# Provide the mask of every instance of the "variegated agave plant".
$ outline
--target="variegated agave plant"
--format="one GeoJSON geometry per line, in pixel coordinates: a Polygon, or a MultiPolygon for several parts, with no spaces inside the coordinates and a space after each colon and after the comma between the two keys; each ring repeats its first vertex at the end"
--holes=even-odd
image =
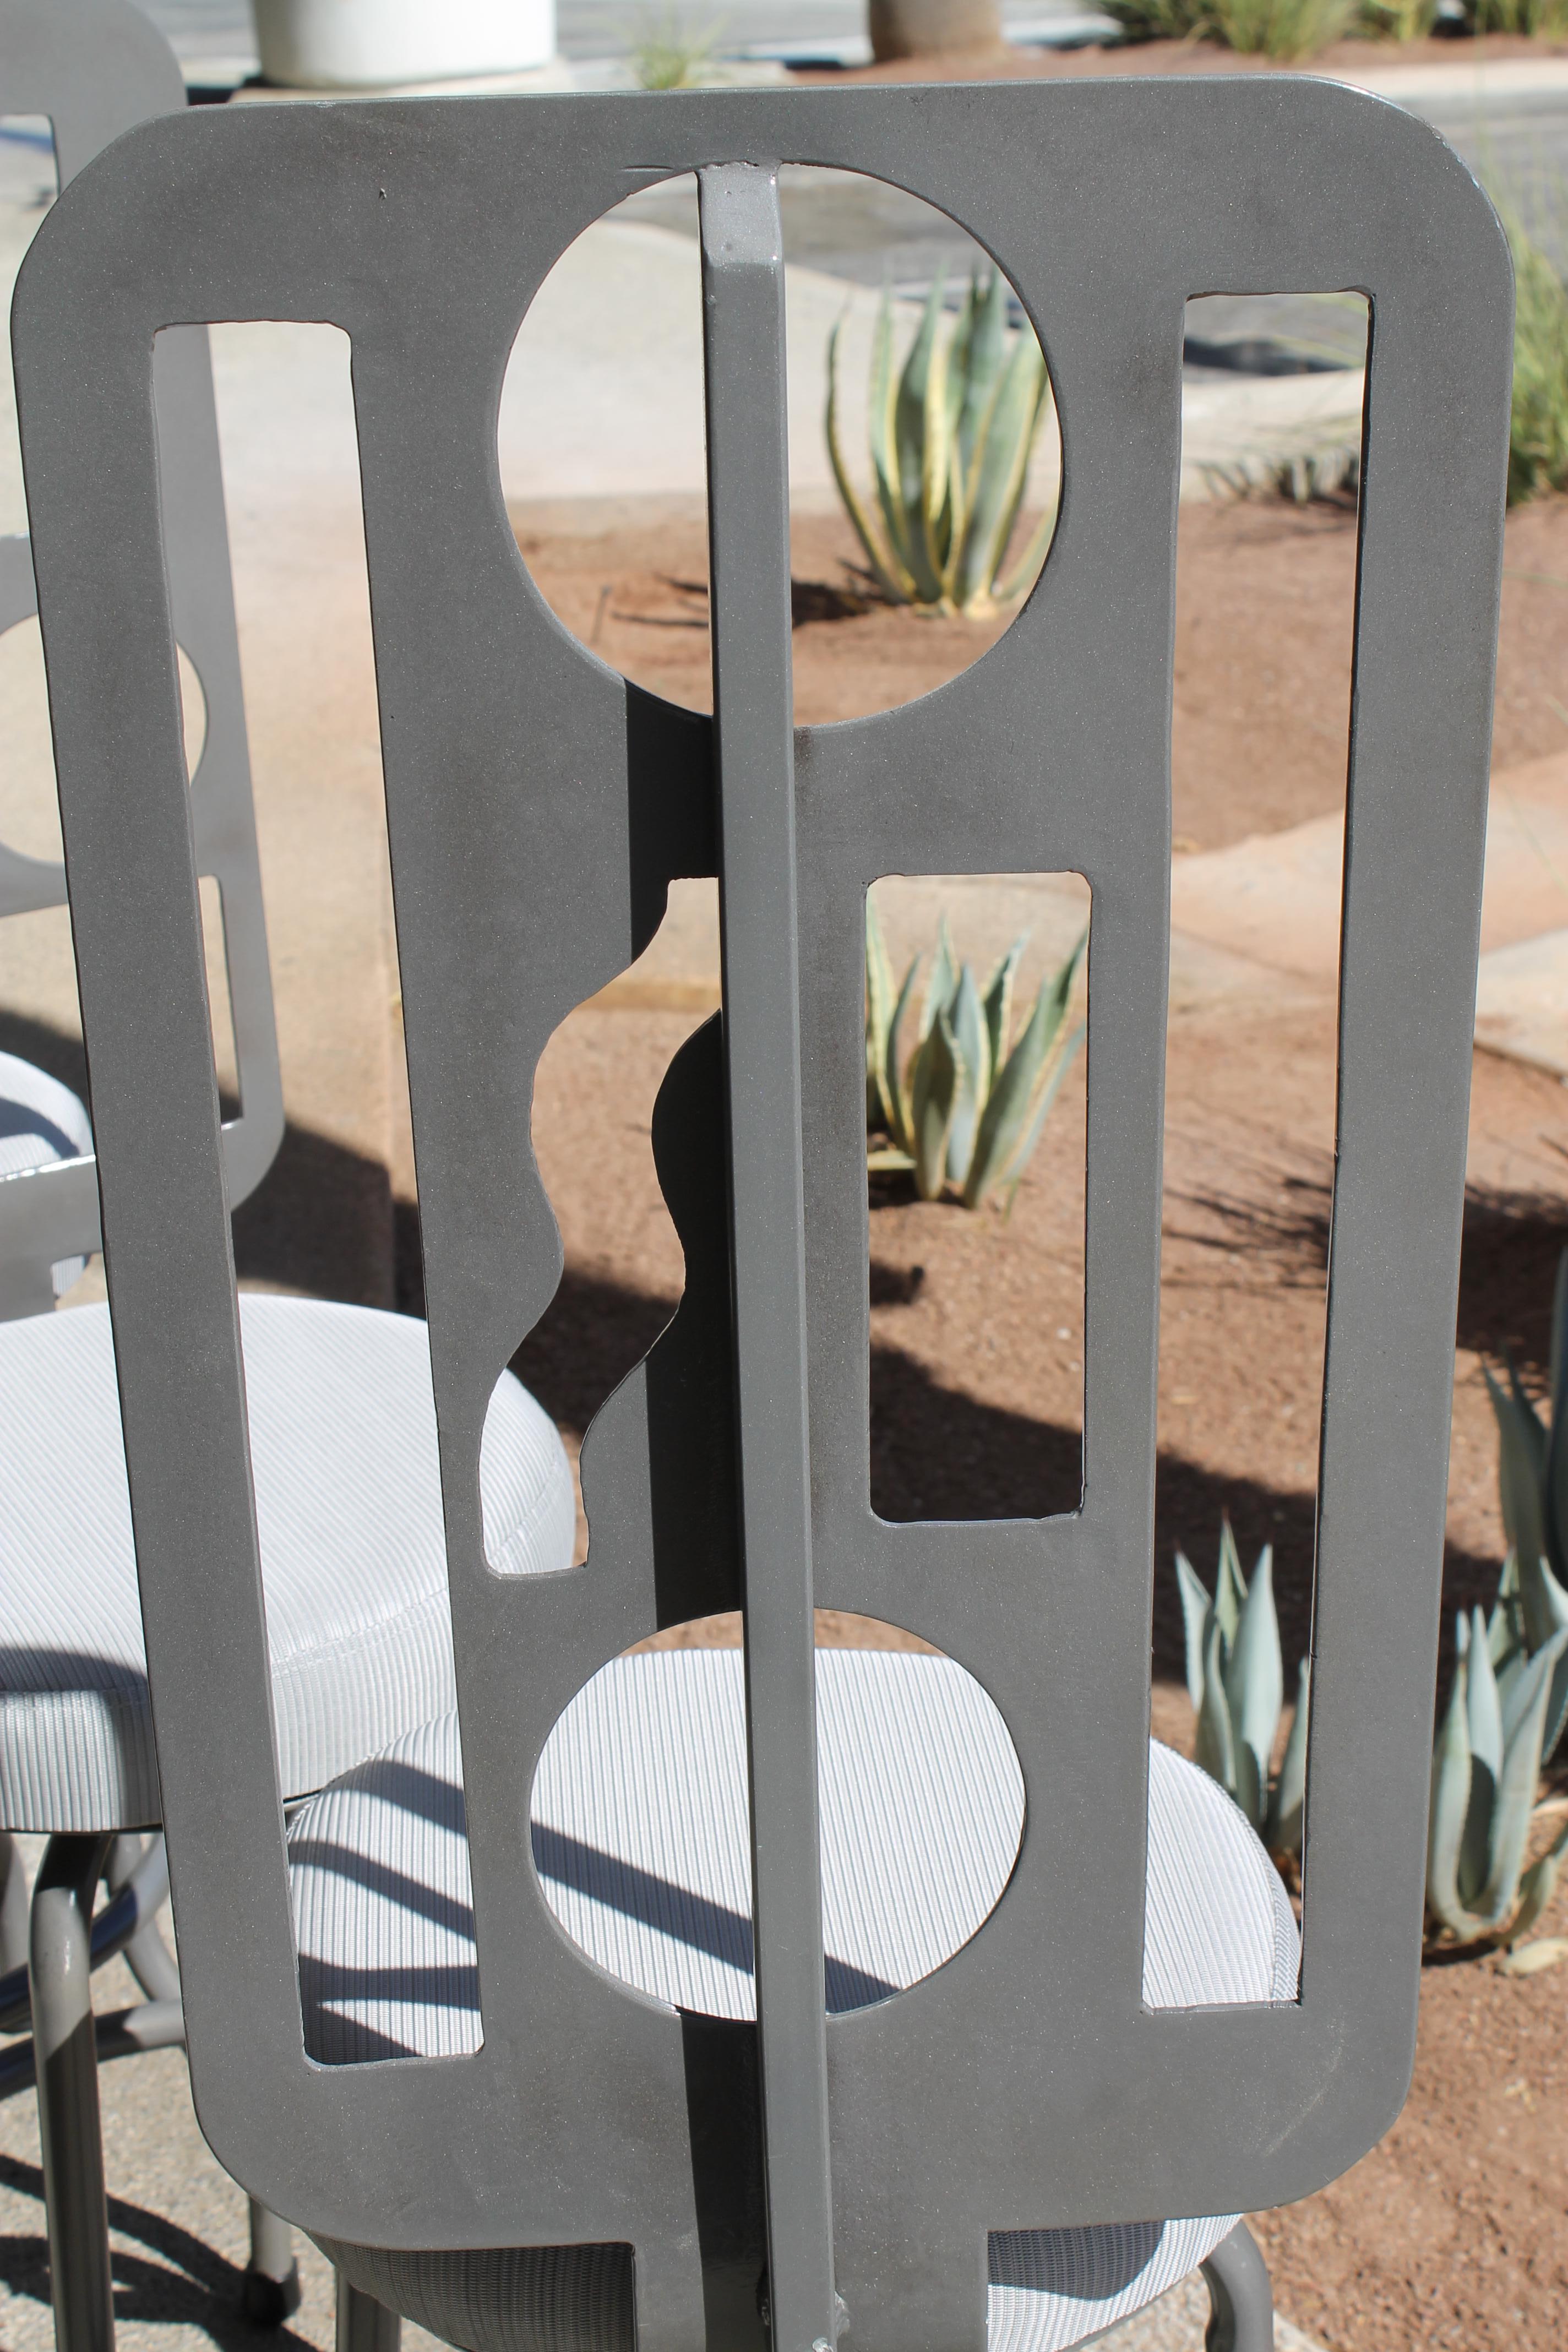
{"type": "Polygon", "coordinates": [[[1300,1853],[1310,1694],[1310,1661],[1300,1664],[1294,1719],[1278,1776],[1270,1782],[1271,1758],[1283,1705],[1284,1677],[1282,1651],[1272,1589],[1272,1547],[1263,1548],[1249,1584],[1244,1578],[1228,1517],[1222,1522],[1216,1586],[1212,1597],[1183,1551],[1174,1555],[1184,1622],[1187,1689],[1198,1718],[1195,1760],[1227,1790],[1277,1857],[1300,1853]]]}
{"type": "Polygon", "coordinates": [[[1087,931],[1057,972],[1045,979],[1016,1039],[1011,1034],[1014,984],[1027,938],[1016,940],[981,991],[969,966],[956,961],[945,916],[911,1045],[910,1017],[921,956],[916,955],[898,988],[876,908],[868,897],[866,921],[866,995],[867,1111],[868,1134],[889,1139],[883,1148],[868,1148],[870,1171],[912,1171],[921,1198],[935,1201],[948,1183],[958,1189],[964,1207],[976,1210],[994,1189],[1006,1192],[1009,1208],[1065,1075],[1084,1037],[1084,1024],[1066,1028],[1087,931]]]}
{"type": "Polygon", "coordinates": [[[1037,575],[1055,528],[1055,506],[1044,516],[1011,569],[1004,568],[1027,483],[1030,457],[1054,401],[1045,361],[1032,327],[1008,330],[1006,281],[994,269],[984,280],[974,275],[951,332],[942,331],[943,281],[939,274],[902,370],[894,373],[892,302],[885,290],[874,335],[868,397],[870,456],[880,531],[844,461],[838,424],[837,326],[828,345],[826,429],[829,457],[841,498],[881,592],[895,603],[974,618],[986,618],[1024,594],[1037,575]]]}
{"type": "MultiPolygon", "coordinates": [[[[1511,1553],[1489,1624],[1479,1609],[1457,1621],[1458,1658],[1448,1707],[1438,1735],[1434,1760],[1426,1882],[1427,1910],[1436,1927],[1462,1945],[1514,1948],[1537,1919],[1554,1891],[1568,1827],[1531,1864],[1527,1861],[1542,1761],[1559,1738],[1568,1709],[1568,1616],[1532,1654],[1523,1647],[1521,1587],[1516,1558],[1511,1553]]],[[[1512,1967],[1520,1971],[1563,1958],[1568,1947],[1547,1939],[1512,1954],[1512,1967]]]]}

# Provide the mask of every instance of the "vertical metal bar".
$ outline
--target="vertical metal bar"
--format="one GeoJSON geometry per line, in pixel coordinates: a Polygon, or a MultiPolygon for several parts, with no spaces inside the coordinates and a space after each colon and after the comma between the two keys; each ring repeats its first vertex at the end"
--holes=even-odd
{"type": "Polygon", "coordinates": [[[97,1885],[111,1841],[107,1835],[74,1834],[52,1837],[37,1874],[31,1904],[30,1987],[53,2313],[58,2352],[114,2352],[114,2322],[91,1993],[90,1923],[97,1885]]]}
{"type": "Polygon", "coordinates": [[[339,2272],[336,2282],[336,2315],[335,2339],[336,2352],[398,2352],[401,2336],[401,2316],[353,2285],[339,2272]]]}
{"type": "Polygon", "coordinates": [[[817,1800],[814,1631],[805,1354],[804,1202],[795,876],[784,272],[776,168],[733,163],[700,173],[724,1016],[731,1174],[731,1244],[752,1839],[754,1937],[769,2229],[769,2295],[773,2352],[804,2352],[836,2342],[817,1800]]]}

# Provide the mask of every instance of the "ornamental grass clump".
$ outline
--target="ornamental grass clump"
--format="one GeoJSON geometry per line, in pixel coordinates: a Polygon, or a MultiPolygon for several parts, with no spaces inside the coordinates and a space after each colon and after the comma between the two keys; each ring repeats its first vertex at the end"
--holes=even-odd
{"type": "Polygon", "coordinates": [[[1084,1023],[1067,1027],[1087,931],[1055,974],[1046,977],[1016,1037],[1012,1029],[1013,990],[1027,936],[1015,941],[981,990],[969,965],[957,963],[945,915],[912,1040],[910,1016],[922,955],[916,955],[898,987],[875,906],[868,898],[866,922],[866,1054],[868,1137],[887,1139],[880,1148],[868,1146],[868,1165],[871,1172],[912,1171],[921,1199],[936,1201],[951,1184],[967,1209],[977,1209],[993,1190],[1005,1192],[1009,1210],[1064,1076],[1084,1039],[1084,1023]]]}
{"type": "Polygon", "coordinates": [[[1122,27],[1127,39],[1205,40],[1240,53],[1262,54],[1279,62],[1291,62],[1314,54],[1345,36],[1356,17],[1356,0],[1104,0],[1108,11],[1122,27]]]}
{"type": "Polygon", "coordinates": [[[1514,262],[1516,296],[1513,375],[1507,501],[1512,505],[1546,491],[1568,488],[1568,292],[1554,265],[1528,237],[1515,220],[1507,223],[1514,262]]]}
{"type": "Polygon", "coordinates": [[[673,7],[667,7],[656,17],[644,15],[637,23],[631,50],[632,71],[637,87],[645,90],[689,89],[723,79],[713,59],[713,47],[722,27],[719,21],[700,29],[690,26],[673,7]]]}
{"type": "Polygon", "coordinates": [[[1174,1556],[1184,1623],[1187,1688],[1197,1717],[1195,1759],[1235,1800],[1277,1859],[1299,1856],[1301,1847],[1310,1689],[1310,1660],[1300,1663],[1294,1718],[1279,1773],[1271,1778],[1271,1757],[1283,1706],[1284,1667],[1272,1587],[1272,1547],[1262,1549],[1249,1583],[1244,1577],[1228,1517],[1223,1520],[1215,1589],[1212,1596],[1182,1550],[1174,1556]]]}
{"type": "Polygon", "coordinates": [[[894,368],[892,304],[885,288],[874,333],[868,397],[868,435],[876,515],[852,480],[844,459],[838,421],[838,325],[828,340],[826,429],[829,457],[840,496],[880,591],[889,601],[929,612],[986,619],[1021,597],[1040,571],[1055,524],[1055,501],[1009,569],[1005,561],[1024,499],[1035,442],[1054,404],[1047,366],[1032,326],[1009,329],[1006,281],[993,268],[984,282],[974,274],[951,331],[943,328],[943,278],[938,275],[901,371],[894,368]]]}

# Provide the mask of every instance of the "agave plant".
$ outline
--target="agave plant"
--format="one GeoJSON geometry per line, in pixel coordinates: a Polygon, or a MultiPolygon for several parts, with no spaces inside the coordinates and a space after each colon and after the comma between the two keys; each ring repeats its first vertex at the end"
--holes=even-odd
{"type": "Polygon", "coordinates": [[[1521,1562],[1545,1559],[1557,1588],[1568,1583],[1568,1410],[1563,1405],[1568,1384],[1568,1252],[1559,1260],[1551,1330],[1549,1378],[1552,1424],[1548,1429],[1506,1355],[1507,1389],[1483,1366],[1500,1438],[1499,1486],[1500,1507],[1509,1543],[1521,1562]]]}
{"type": "Polygon", "coordinates": [[[938,275],[902,370],[894,373],[892,300],[885,289],[874,333],[868,400],[870,456],[880,531],[849,475],[840,444],[837,394],[838,325],[828,341],[826,428],[829,457],[841,498],[879,588],[892,602],[980,619],[1014,602],[1031,585],[1042,564],[1055,524],[1055,507],[1041,520],[1013,567],[1005,570],[1037,434],[1054,402],[1046,363],[1032,326],[1008,329],[1006,281],[994,269],[984,280],[975,273],[951,331],[943,330],[943,279],[938,275]]]}
{"type": "Polygon", "coordinates": [[[1272,1547],[1262,1549],[1249,1584],[1244,1578],[1233,1533],[1227,1517],[1222,1523],[1215,1591],[1212,1597],[1183,1551],[1174,1555],[1184,1622],[1187,1689],[1198,1718],[1195,1759],[1234,1798],[1275,1855],[1287,1857],[1300,1853],[1310,1693],[1310,1660],[1300,1664],[1294,1718],[1279,1774],[1270,1781],[1271,1757],[1283,1705],[1283,1657],[1272,1589],[1272,1547]]]}
{"type": "Polygon", "coordinates": [[[1489,1627],[1479,1609],[1458,1619],[1456,1676],[1434,1757],[1426,1882],[1427,1912],[1437,1927],[1462,1944],[1512,1948],[1535,1922],[1554,1891],[1568,1826],[1533,1863],[1526,1864],[1542,1763],[1562,1728],[1563,1701],[1556,1698],[1568,1644],[1568,1622],[1559,1628],[1532,1655],[1503,1650],[1514,1671],[1498,1675],[1493,1653],[1510,1639],[1508,1612],[1500,1602],[1489,1627]]]}
{"type": "MultiPolygon", "coordinates": [[[[1506,1359],[1507,1390],[1483,1367],[1500,1434],[1499,1480],[1501,1514],[1510,1548],[1487,1632],[1489,1656],[1506,1707],[1512,1686],[1537,1654],[1568,1625],[1568,1256],[1566,1250],[1560,1260],[1555,1287],[1550,1351],[1551,1427],[1544,1426],[1511,1361],[1506,1359]]],[[[1546,1706],[1542,1762],[1550,1759],[1561,1739],[1568,1709],[1568,1654],[1554,1671],[1546,1706]]]]}
{"type": "Polygon", "coordinates": [[[977,1209],[993,1190],[1005,1191],[1009,1209],[1061,1083],[1084,1038],[1084,1024],[1065,1029],[1087,931],[1055,974],[1046,977],[1016,1037],[1012,1034],[1013,989],[1027,936],[1017,939],[980,989],[969,965],[957,963],[944,915],[910,1050],[906,1040],[921,955],[916,955],[898,988],[874,902],[868,898],[866,923],[866,1031],[868,1129],[889,1139],[886,1148],[868,1150],[868,1166],[873,1171],[912,1171],[921,1198],[935,1201],[948,1182],[958,1189],[964,1207],[977,1209]]]}

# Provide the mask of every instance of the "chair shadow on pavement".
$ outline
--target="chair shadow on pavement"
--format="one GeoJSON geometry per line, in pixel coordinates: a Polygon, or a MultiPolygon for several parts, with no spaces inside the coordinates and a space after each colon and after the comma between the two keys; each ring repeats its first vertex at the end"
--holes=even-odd
{"type": "MultiPolygon", "coordinates": [[[[262,2340],[279,2352],[314,2352],[308,2339],[286,2326],[263,2333],[243,2316],[240,2306],[244,2271],[192,2233],[160,2214],[111,2194],[107,2201],[110,2231],[136,2240],[154,2260],[115,2247],[111,2257],[116,2325],[189,2326],[202,2329],[223,2352],[255,2352],[262,2340]]],[[[37,2166],[0,2155],[0,2187],[37,2202],[40,2226],[37,2235],[0,2235],[0,2280],[16,2294],[47,2307],[49,2301],[47,2247],[43,2230],[42,2178],[37,2166]]]]}

